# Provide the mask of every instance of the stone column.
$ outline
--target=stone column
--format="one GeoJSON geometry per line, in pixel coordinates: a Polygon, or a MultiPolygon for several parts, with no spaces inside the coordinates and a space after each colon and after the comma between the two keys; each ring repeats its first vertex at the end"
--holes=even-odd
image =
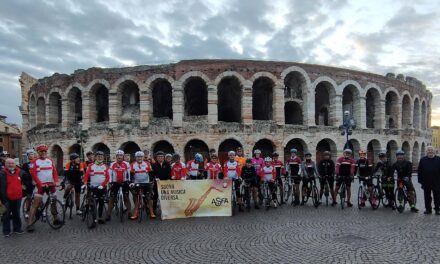
{"type": "Polygon", "coordinates": [[[242,103],[242,121],[244,124],[249,125],[253,123],[252,110],[252,85],[250,84],[245,84],[244,86],[243,84],[242,103]]]}
{"type": "Polygon", "coordinates": [[[303,107],[304,117],[303,124],[309,126],[316,126],[315,119],[315,93],[314,89],[310,90],[311,89],[308,89],[306,98],[303,102],[303,107]]]}
{"type": "Polygon", "coordinates": [[[69,99],[63,98],[62,100],[61,98],[62,110],[62,118],[61,129],[62,131],[66,131],[68,127],[71,123],[73,123],[70,117],[76,113],[69,113],[68,100],[69,99]]]}
{"type": "Polygon", "coordinates": [[[333,116],[332,114],[333,120],[333,126],[338,127],[341,125],[342,125],[343,119],[342,97],[342,96],[343,95],[336,95],[334,101],[333,106],[330,107],[333,109],[333,116]]]}
{"type": "Polygon", "coordinates": [[[182,127],[183,123],[184,105],[184,96],[182,86],[180,82],[176,81],[175,85],[176,85],[173,89],[172,107],[173,109],[173,126],[176,127],[182,127]]]}
{"type": "Polygon", "coordinates": [[[218,123],[218,97],[217,90],[215,86],[216,85],[209,85],[208,88],[208,122],[210,125],[214,125],[218,123]]]}
{"type": "Polygon", "coordinates": [[[387,128],[386,127],[386,120],[385,105],[386,101],[383,99],[380,100],[379,109],[376,109],[375,120],[376,122],[376,119],[378,124],[376,127],[383,129],[387,128]]]}
{"type": "Polygon", "coordinates": [[[279,125],[284,125],[285,123],[284,102],[284,87],[278,84],[274,86],[274,90],[273,107],[273,120],[279,125]]]}
{"type": "Polygon", "coordinates": [[[47,103],[45,105],[45,121],[44,123],[45,125],[50,124],[50,105],[51,104],[47,103]]]}
{"type": "Polygon", "coordinates": [[[82,117],[83,129],[89,129],[91,125],[91,111],[93,111],[94,110],[90,109],[90,99],[89,94],[84,93],[82,96],[82,117]]]}
{"type": "Polygon", "coordinates": [[[397,118],[396,123],[397,129],[402,129],[402,104],[400,103],[398,103],[396,107],[397,111],[396,112],[396,120],[397,118]]]}
{"type": "Polygon", "coordinates": [[[120,105],[121,103],[118,97],[119,97],[117,92],[115,92],[109,91],[109,127],[115,128],[118,125],[120,116],[122,114],[120,105]]]}
{"type": "Polygon", "coordinates": [[[358,109],[360,114],[360,120],[356,120],[356,124],[358,128],[365,129],[366,127],[366,98],[364,97],[360,97],[360,103],[359,105],[360,109],[358,109]]]}
{"type": "Polygon", "coordinates": [[[149,125],[150,119],[152,115],[152,111],[150,110],[151,108],[152,102],[150,99],[150,91],[141,91],[140,94],[140,127],[145,127],[149,125]]]}

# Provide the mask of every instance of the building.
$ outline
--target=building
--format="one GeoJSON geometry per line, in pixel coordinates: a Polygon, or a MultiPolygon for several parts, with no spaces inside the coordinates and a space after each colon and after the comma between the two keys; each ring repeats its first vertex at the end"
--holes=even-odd
{"type": "Polygon", "coordinates": [[[432,128],[431,126],[432,132],[432,146],[437,150],[439,150],[440,146],[440,127],[438,126],[433,126],[432,128]]]}
{"type": "Polygon", "coordinates": [[[22,135],[21,134],[21,130],[15,124],[11,124],[6,122],[6,116],[0,115],[0,151],[7,151],[12,158],[21,158],[21,154],[22,149],[21,142],[22,135]]]}
{"type": "Polygon", "coordinates": [[[197,151],[206,155],[210,147],[217,150],[222,158],[230,150],[241,145],[249,156],[257,147],[266,156],[277,150],[281,157],[288,157],[290,148],[297,148],[301,155],[307,150],[319,157],[323,151],[330,150],[334,157],[341,154],[345,141],[339,128],[343,120],[343,113],[348,110],[358,125],[350,139],[356,154],[359,149],[367,150],[369,158],[374,160],[380,150],[387,150],[391,159],[397,149],[404,149],[408,159],[416,163],[427,145],[431,143],[430,114],[432,95],[418,79],[390,73],[385,76],[369,73],[332,67],[288,62],[233,60],[187,60],[172,64],[108,69],[96,68],[77,70],[72,74],[58,74],[37,80],[24,73],[21,77],[23,128],[27,147],[43,142],[50,146],[50,155],[59,161],[59,167],[71,152],[102,150],[110,155],[119,148],[131,153],[143,149],[179,153],[188,161],[197,151]]]}

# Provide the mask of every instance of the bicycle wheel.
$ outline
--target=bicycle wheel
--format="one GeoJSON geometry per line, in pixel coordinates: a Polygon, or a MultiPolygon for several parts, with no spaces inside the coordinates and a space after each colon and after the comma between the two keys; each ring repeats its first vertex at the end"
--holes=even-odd
{"type": "Polygon", "coordinates": [[[87,204],[88,210],[87,208],[88,212],[86,218],[86,224],[89,229],[91,229],[95,227],[96,226],[95,222],[96,223],[97,210],[96,201],[95,199],[90,199],[88,206],[87,204]]]}
{"type": "Polygon", "coordinates": [[[379,188],[376,186],[375,186],[370,196],[370,203],[372,207],[373,210],[375,210],[379,207],[380,203],[380,195],[379,188]]]}
{"type": "Polygon", "coordinates": [[[284,202],[287,203],[291,195],[292,187],[287,181],[286,181],[283,186],[284,195],[283,199],[284,197],[284,202]]]}
{"type": "Polygon", "coordinates": [[[143,214],[144,210],[146,207],[144,203],[145,203],[145,197],[142,196],[144,195],[139,194],[138,197],[139,201],[138,216],[138,222],[141,223],[142,221],[143,214]]]}
{"type": "Polygon", "coordinates": [[[405,210],[406,200],[405,194],[403,189],[399,187],[398,187],[395,192],[395,198],[397,210],[400,214],[401,213],[405,210]]]}
{"type": "Polygon", "coordinates": [[[32,203],[32,199],[29,197],[25,197],[22,202],[21,208],[22,216],[22,217],[26,223],[27,219],[26,216],[25,218],[27,211],[26,204],[29,203],[31,204],[32,203]]]}
{"type": "Polygon", "coordinates": [[[250,212],[251,205],[250,198],[250,192],[249,188],[251,187],[246,187],[244,193],[244,200],[245,200],[244,202],[246,206],[247,211],[250,212]]]}
{"type": "Polygon", "coordinates": [[[284,199],[283,194],[283,190],[281,185],[277,183],[276,186],[276,193],[277,201],[278,205],[281,205],[283,203],[284,199]]]}
{"type": "Polygon", "coordinates": [[[364,193],[364,189],[362,185],[363,184],[361,184],[358,189],[358,209],[361,209],[362,207],[362,203],[365,203],[364,193]]]}
{"type": "Polygon", "coordinates": [[[390,205],[390,201],[389,201],[386,193],[382,186],[381,186],[379,190],[380,190],[381,200],[383,206],[385,207],[389,207],[390,205]]]}
{"type": "Polygon", "coordinates": [[[329,204],[329,198],[330,188],[328,183],[327,180],[324,186],[324,193],[326,201],[326,206],[330,205],[329,204]]]}
{"type": "Polygon", "coordinates": [[[121,223],[122,221],[123,223],[124,217],[124,207],[123,203],[124,203],[123,197],[118,196],[118,215],[121,223]]]}
{"type": "MultiPolygon", "coordinates": [[[[306,192],[305,195],[303,193],[302,195],[304,203],[307,203],[311,192],[311,190],[308,185],[305,188],[306,188],[305,191],[306,192]]],[[[304,188],[303,186],[302,191],[304,191],[304,188]]]]}
{"type": "Polygon", "coordinates": [[[86,212],[88,210],[86,204],[87,198],[86,193],[83,197],[83,199],[81,203],[80,210],[84,213],[81,216],[81,220],[84,221],[85,221],[86,217],[84,212],[86,212]]]}
{"type": "Polygon", "coordinates": [[[60,201],[56,198],[52,198],[50,197],[46,203],[46,207],[45,210],[46,214],[47,222],[52,229],[58,229],[62,227],[64,225],[65,221],[65,214],[64,207],[60,201]]]}
{"type": "Polygon", "coordinates": [[[346,192],[345,187],[345,183],[342,183],[340,187],[339,193],[340,199],[340,203],[341,209],[344,209],[345,203],[345,198],[346,192]]]}
{"type": "Polygon", "coordinates": [[[320,204],[320,199],[318,189],[316,186],[313,186],[312,191],[312,197],[313,203],[316,209],[320,204]]]}

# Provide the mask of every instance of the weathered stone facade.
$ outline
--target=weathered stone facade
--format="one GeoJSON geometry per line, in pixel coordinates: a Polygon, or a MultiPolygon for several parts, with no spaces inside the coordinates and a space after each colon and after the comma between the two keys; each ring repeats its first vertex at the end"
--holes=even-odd
{"type": "Polygon", "coordinates": [[[391,74],[386,76],[325,66],[283,62],[231,60],[189,60],[173,64],[109,69],[93,68],[75,71],[72,75],[58,74],[37,80],[24,73],[20,81],[22,88],[22,111],[25,148],[40,143],[49,144],[53,157],[66,160],[70,152],[79,151],[78,144],[80,122],[86,138],[85,151],[101,149],[111,153],[120,148],[132,152],[138,149],[162,150],[179,153],[188,158],[196,151],[206,152],[211,147],[222,153],[239,145],[243,146],[246,154],[250,154],[255,147],[263,149],[263,153],[269,153],[276,150],[283,157],[291,147],[318,154],[328,149],[335,155],[341,153],[345,140],[338,128],[342,121],[344,111],[349,110],[356,121],[357,127],[351,138],[355,149],[367,149],[371,158],[381,150],[390,149],[390,155],[399,148],[404,149],[410,160],[417,161],[427,145],[431,144],[430,111],[432,95],[421,82],[414,78],[391,74]]]}

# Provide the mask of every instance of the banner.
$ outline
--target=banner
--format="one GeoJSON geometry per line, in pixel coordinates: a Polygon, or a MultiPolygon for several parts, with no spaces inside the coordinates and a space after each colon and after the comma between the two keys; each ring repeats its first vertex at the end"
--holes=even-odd
{"type": "Polygon", "coordinates": [[[232,180],[167,180],[167,181],[158,181],[158,192],[160,201],[160,205],[162,213],[162,219],[186,218],[191,217],[229,216],[232,214],[231,207],[231,200],[232,180]]]}

